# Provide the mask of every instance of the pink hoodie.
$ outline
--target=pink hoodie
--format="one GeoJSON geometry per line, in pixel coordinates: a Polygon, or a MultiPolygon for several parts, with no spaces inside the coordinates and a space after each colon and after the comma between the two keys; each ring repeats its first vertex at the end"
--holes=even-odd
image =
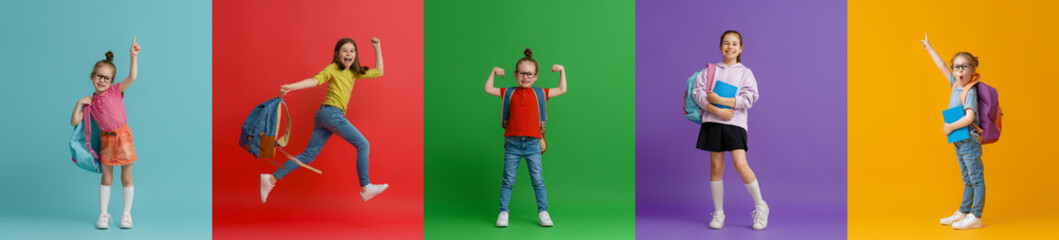
{"type": "Polygon", "coordinates": [[[736,101],[733,117],[728,122],[705,110],[708,103],[706,84],[707,84],[705,71],[697,77],[692,94],[692,97],[703,110],[702,117],[702,123],[711,122],[725,124],[741,127],[748,130],[747,124],[748,114],[748,109],[759,99],[759,94],[756,81],[750,69],[739,63],[729,66],[724,63],[717,63],[713,81],[720,81],[739,87],[735,97],[736,101]]]}

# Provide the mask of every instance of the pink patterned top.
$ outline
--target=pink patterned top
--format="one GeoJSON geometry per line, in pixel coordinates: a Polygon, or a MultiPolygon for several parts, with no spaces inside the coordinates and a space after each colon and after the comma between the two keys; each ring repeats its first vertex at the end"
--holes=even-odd
{"type": "Polygon", "coordinates": [[[125,106],[123,100],[124,94],[120,89],[119,83],[116,83],[102,92],[97,94],[93,94],[92,101],[90,106],[93,120],[97,123],[101,131],[112,131],[127,125],[125,106]]]}

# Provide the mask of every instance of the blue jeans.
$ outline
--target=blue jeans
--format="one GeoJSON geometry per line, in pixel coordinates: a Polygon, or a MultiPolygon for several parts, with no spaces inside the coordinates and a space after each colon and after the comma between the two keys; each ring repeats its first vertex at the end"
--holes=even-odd
{"type": "MultiPolygon", "coordinates": [[[[370,184],[368,172],[369,154],[369,141],[346,119],[342,110],[333,106],[323,105],[317,112],[314,119],[314,127],[306,149],[299,155],[295,157],[306,164],[311,163],[315,158],[332,134],[337,133],[339,137],[343,138],[357,149],[356,165],[361,187],[370,184]]],[[[300,166],[292,160],[288,160],[283,166],[284,168],[279,169],[273,173],[275,178],[280,179],[300,166]]]]}
{"type": "Polygon", "coordinates": [[[982,159],[981,143],[972,138],[959,141],[954,143],[964,184],[964,193],[959,211],[963,213],[972,213],[977,217],[981,218],[985,202],[985,189],[982,159]]]}
{"type": "Polygon", "coordinates": [[[542,172],[540,144],[539,138],[520,136],[515,136],[511,137],[505,137],[505,149],[503,179],[501,184],[499,212],[504,212],[509,211],[508,204],[510,200],[513,185],[514,185],[519,164],[521,158],[525,158],[530,175],[531,183],[535,191],[538,212],[542,212],[547,210],[547,201],[545,183],[543,179],[542,172]]]}

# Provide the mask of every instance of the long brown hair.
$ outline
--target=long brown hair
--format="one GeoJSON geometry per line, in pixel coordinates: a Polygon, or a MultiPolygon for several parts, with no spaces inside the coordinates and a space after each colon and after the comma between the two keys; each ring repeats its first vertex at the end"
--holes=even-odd
{"type": "Polygon", "coordinates": [[[349,69],[358,75],[364,74],[368,67],[360,65],[359,60],[359,49],[357,45],[353,39],[349,38],[343,38],[339,39],[335,46],[333,54],[333,63],[337,65],[340,70],[345,70],[346,67],[343,64],[339,55],[339,52],[342,46],[347,43],[351,43],[354,47],[357,53],[352,64],[349,69]]]}
{"type": "MultiPolygon", "coordinates": [[[[741,47],[744,45],[743,40],[740,33],[738,31],[732,30],[727,30],[721,35],[720,42],[719,46],[723,45],[724,39],[725,36],[729,34],[735,34],[739,40],[739,46],[741,47]]],[[[741,52],[737,57],[737,63],[741,63],[741,52]]]]}
{"type": "Polygon", "coordinates": [[[110,66],[114,71],[110,77],[111,79],[111,83],[113,83],[115,75],[117,70],[115,66],[112,61],[113,61],[114,56],[112,52],[108,50],[105,54],[105,59],[97,61],[94,65],[92,72],[90,74],[90,79],[93,79],[95,77],[96,71],[100,66],[106,65],[110,66]]]}

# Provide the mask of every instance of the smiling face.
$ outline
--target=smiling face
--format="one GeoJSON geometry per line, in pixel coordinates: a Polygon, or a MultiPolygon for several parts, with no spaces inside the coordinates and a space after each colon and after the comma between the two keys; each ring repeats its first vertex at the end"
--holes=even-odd
{"type": "Polygon", "coordinates": [[[955,56],[952,60],[952,67],[951,65],[953,75],[959,83],[964,84],[971,80],[976,70],[976,65],[969,56],[961,54],[955,56]]]}
{"type": "Polygon", "coordinates": [[[533,62],[529,61],[522,61],[517,64],[516,74],[516,78],[517,82],[520,87],[527,88],[532,87],[533,83],[537,80],[537,67],[533,62]]]}
{"type": "Polygon", "coordinates": [[[113,83],[114,79],[113,80],[115,70],[112,66],[104,64],[99,64],[93,72],[90,78],[97,93],[102,92],[108,89],[113,83]]]}
{"type": "Polygon", "coordinates": [[[735,33],[727,33],[722,36],[722,40],[719,48],[726,63],[739,61],[739,57],[743,49],[739,34],[735,33]]]}
{"type": "Polygon", "coordinates": [[[345,43],[339,49],[336,54],[342,64],[345,68],[343,69],[349,69],[353,64],[356,57],[357,51],[356,46],[352,43],[345,43]]]}

